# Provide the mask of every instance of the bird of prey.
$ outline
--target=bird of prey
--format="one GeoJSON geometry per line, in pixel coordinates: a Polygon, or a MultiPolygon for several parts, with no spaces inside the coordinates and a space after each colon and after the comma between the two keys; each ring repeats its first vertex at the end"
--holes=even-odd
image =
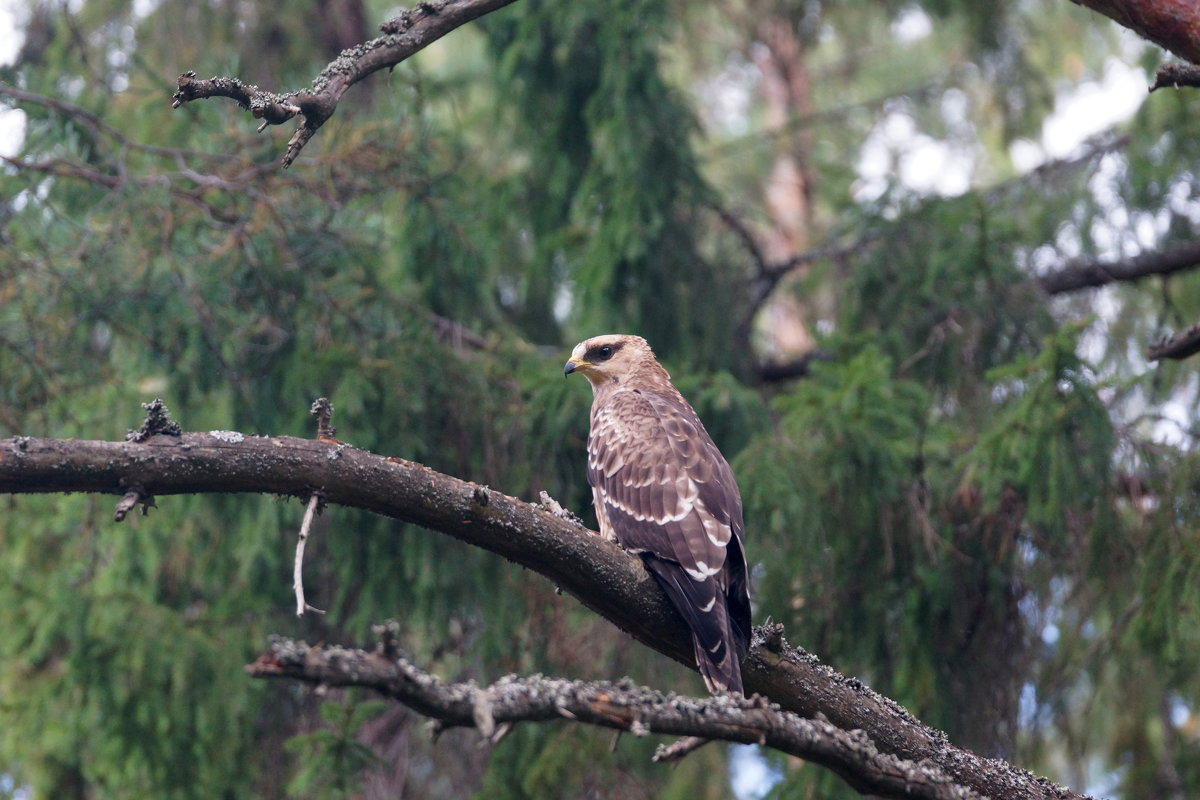
{"type": "Polygon", "coordinates": [[[741,498],[732,471],[691,406],[675,388],[646,341],[639,336],[612,334],[593,337],[577,345],[564,367],[565,376],[577,371],[589,379],[593,392],[588,443],[588,475],[601,534],[642,557],[644,563],[691,629],[697,665],[710,692],[744,692],[739,660],[749,646],[750,610],[741,498]]]}

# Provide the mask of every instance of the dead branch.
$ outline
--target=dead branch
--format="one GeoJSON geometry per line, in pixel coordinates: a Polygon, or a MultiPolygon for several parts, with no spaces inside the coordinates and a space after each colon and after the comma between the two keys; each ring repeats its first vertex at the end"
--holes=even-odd
{"type": "Polygon", "coordinates": [[[1037,282],[1046,293],[1053,295],[1102,286],[1115,282],[1131,282],[1154,276],[1163,276],[1190,269],[1200,265],[1200,241],[1193,241],[1156,251],[1147,251],[1131,258],[1119,261],[1109,261],[1074,259],[1067,261],[1060,269],[1037,278],[1037,282]]]}
{"type": "Polygon", "coordinates": [[[310,533],[311,523],[320,506],[320,497],[319,493],[313,493],[309,499],[302,521],[298,537],[293,566],[293,588],[296,600],[296,617],[302,617],[306,611],[312,611],[317,614],[324,614],[324,611],[307,603],[303,584],[303,566],[306,544],[310,533]]]}
{"type": "Polygon", "coordinates": [[[1200,352],[1200,324],[1195,324],[1177,333],[1163,337],[1149,346],[1147,350],[1147,358],[1151,360],[1172,359],[1179,360],[1200,352]]]}
{"type": "Polygon", "coordinates": [[[380,26],[384,35],[345,50],[316,77],[309,88],[280,93],[245,84],[235,77],[197,78],[194,71],[179,76],[172,104],[173,109],[193,100],[217,97],[231,98],[255,118],[263,120],[260,131],[268,125],[280,125],[298,116],[300,124],[289,141],[281,163],[284,168],[289,167],[319,128],[332,117],[343,94],[351,86],[377,71],[395,66],[446,34],[479,17],[509,4],[515,0],[430,0],[380,26]]]}
{"type": "MultiPolygon", "coordinates": [[[[0,493],[95,492],[122,496],[134,485],[153,495],[241,492],[305,497],[318,490],[327,503],[354,507],[424,526],[505,557],[541,574],[646,645],[694,669],[694,653],[685,625],[637,558],[591,532],[524,501],[434,471],[414,462],[374,455],[347,445],[288,437],[249,437],[234,431],[150,436],[140,443],[14,437],[0,440],[0,493]]],[[[822,714],[833,725],[848,731],[861,729],[878,750],[912,762],[927,760],[941,767],[958,783],[988,797],[1057,798],[1082,797],[1001,761],[986,759],[952,746],[942,734],[909,715],[902,707],[785,643],[780,625],[758,628],[741,667],[748,691],[758,693],[787,710],[810,718],[822,714]]]]}
{"type": "Polygon", "coordinates": [[[1154,83],[1148,88],[1150,92],[1163,88],[1200,87],[1200,66],[1182,63],[1169,63],[1161,66],[1156,70],[1154,83]]]}
{"type": "Polygon", "coordinates": [[[630,732],[634,735],[663,734],[759,744],[823,765],[847,779],[861,793],[882,796],[943,800],[977,798],[981,795],[956,783],[945,771],[930,762],[914,763],[878,751],[865,735],[840,729],[826,721],[806,719],[757,697],[749,699],[730,696],[701,699],[661,693],[627,682],[586,682],[536,676],[507,676],[484,688],[473,683],[445,683],[407,660],[374,652],[333,647],[311,647],[304,643],[275,638],[267,652],[245,669],[254,677],[289,678],[320,685],[368,687],[439,722],[441,727],[475,727],[487,738],[517,722],[571,721],[630,732]]]}

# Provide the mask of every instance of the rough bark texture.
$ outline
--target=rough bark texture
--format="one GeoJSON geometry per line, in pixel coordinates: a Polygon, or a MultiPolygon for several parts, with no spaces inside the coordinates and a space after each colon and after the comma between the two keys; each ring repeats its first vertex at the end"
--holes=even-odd
{"type": "Polygon", "coordinates": [[[666,695],[628,683],[570,681],[540,676],[524,677],[508,676],[485,688],[472,683],[445,683],[392,652],[387,638],[375,652],[334,647],[316,647],[281,639],[274,640],[269,650],[246,669],[254,677],[290,678],[321,685],[367,687],[396,700],[439,722],[439,730],[455,726],[476,727],[484,738],[499,740],[513,723],[568,720],[630,732],[636,736],[663,734],[764,745],[821,765],[846,778],[859,791],[877,796],[942,800],[964,800],[982,796],[958,784],[939,767],[927,761],[917,764],[880,752],[862,732],[849,732],[822,720],[806,719],[756,697],[749,699],[731,696],[704,699],[666,695]]]}
{"type": "Polygon", "coordinates": [[[1193,63],[1200,63],[1200,16],[1197,12],[1195,0],[1071,0],[1077,4],[1090,8],[1112,19],[1150,41],[1193,63]]]}
{"type": "MultiPolygon", "coordinates": [[[[282,437],[253,437],[230,431],[173,435],[156,423],[139,430],[140,442],[58,440],[26,437],[0,438],[0,493],[97,492],[123,497],[126,511],[132,502],[152,503],[155,495],[233,492],[306,496],[318,491],[328,503],[350,506],[412,522],[483,548],[539,572],[646,645],[694,669],[692,647],[684,624],[637,558],[579,526],[530,503],[434,471],[413,462],[371,454],[342,443],[282,437]]],[[[952,746],[944,736],[857,681],[845,677],[784,641],[780,625],[758,628],[742,667],[746,689],[806,718],[820,716],[845,731],[862,730],[880,751],[911,762],[931,761],[965,787],[993,798],[1061,798],[1081,796],[1001,761],[986,759],[952,746]]]]}

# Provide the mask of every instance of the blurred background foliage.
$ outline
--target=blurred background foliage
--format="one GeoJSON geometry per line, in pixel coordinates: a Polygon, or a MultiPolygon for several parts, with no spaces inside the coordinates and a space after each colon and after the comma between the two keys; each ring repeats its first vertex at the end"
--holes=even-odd
{"type": "MultiPolygon", "coordinates": [[[[139,403],[161,395],[185,429],[311,436],[310,400],[331,396],[341,439],[533,499],[541,489],[589,516],[583,453],[590,393],[559,370],[575,341],[608,330],[646,335],[735,465],[746,503],[757,623],[771,614],[795,642],[899,701],[958,742],[1085,790],[1127,797],[1200,795],[1200,595],[1194,364],[1146,362],[1146,343],[1200,316],[1200,278],[1190,273],[1049,296],[1038,280],[1078,260],[1118,260],[1197,237],[1195,92],[1155,93],[1113,129],[1067,102],[1089,91],[1116,105],[1114,74],[1141,80],[1160,52],[1064,0],[815,3],[763,0],[515,3],[355,88],[290,171],[277,169],[288,130],[256,135],[246,114],[216,100],[169,109],[174,76],[191,68],[284,89],[306,85],[328,60],[397,10],[361,0],[286,3],[89,0],[15,8],[19,47],[0,72],[4,159],[0,184],[0,434],[116,439],[140,423],[139,403]],[[1084,133],[1058,153],[1045,132],[1064,123],[1084,133]]],[[[642,649],[538,577],[436,534],[337,507],[320,516],[307,565],[310,600],[329,615],[293,618],[288,576],[300,505],[266,497],[165,497],[149,516],[114,526],[110,498],[15,496],[0,503],[0,798],[468,797],[851,797],[831,775],[751,748],[706,748],[671,770],[648,763],[653,742],[567,726],[524,726],[493,747],[460,730],[432,743],[414,714],[355,695],[246,681],[241,670],[273,632],[312,640],[367,645],[372,622],[402,620],[405,650],[444,678],[488,681],[515,670],[593,679],[625,676],[666,689],[702,692],[698,677],[642,649]]]]}

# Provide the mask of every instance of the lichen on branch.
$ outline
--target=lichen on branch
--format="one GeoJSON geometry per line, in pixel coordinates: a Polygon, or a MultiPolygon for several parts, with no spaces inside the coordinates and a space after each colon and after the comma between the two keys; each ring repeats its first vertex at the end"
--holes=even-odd
{"type": "Polygon", "coordinates": [[[288,678],[318,685],[370,688],[437,721],[440,729],[458,726],[475,727],[485,739],[499,740],[513,723],[567,721],[625,731],[637,736],[660,734],[759,744],[824,766],[842,776],[859,791],[882,797],[924,798],[928,800],[965,800],[982,796],[961,785],[934,763],[907,761],[879,751],[861,731],[846,731],[824,720],[807,719],[784,710],[760,696],[697,698],[661,693],[626,680],[589,682],[541,676],[507,676],[488,686],[467,683],[446,683],[394,653],[386,638],[375,651],[317,646],[275,637],[267,651],[245,669],[252,677],[288,678]]]}
{"type": "Polygon", "coordinates": [[[300,123],[289,142],[281,163],[284,168],[289,167],[316,132],[335,112],[342,96],[349,87],[379,70],[395,66],[446,34],[477,18],[511,3],[516,0],[434,0],[422,3],[380,26],[383,35],[345,50],[316,76],[309,88],[280,93],[245,83],[235,77],[198,78],[195,71],[184,72],[177,80],[177,89],[172,98],[172,107],[177,108],[194,100],[218,97],[231,98],[255,118],[263,120],[260,131],[271,125],[280,125],[298,116],[300,123]]]}

